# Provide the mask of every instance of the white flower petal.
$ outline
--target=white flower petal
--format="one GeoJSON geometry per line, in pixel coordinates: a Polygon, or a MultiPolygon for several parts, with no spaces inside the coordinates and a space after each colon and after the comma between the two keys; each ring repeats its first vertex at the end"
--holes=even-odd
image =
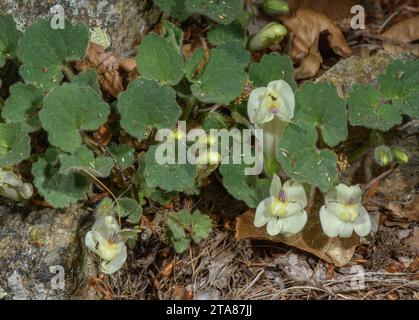
{"type": "Polygon", "coordinates": [[[99,242],[97,253],[102,259],[109,261],[113,260],[120,252],[123,248],[125,245],[122,241],[114,242],[105,239],[100,241],[99,242]]]}
{"type": "Polygon", "coordinates": [[[20,189],[21,195],[24,199],[28,199],[32,197],[33,193],[33,188],[32,184],[28,183],[23,183],[20,189]]]}
{"type": "Polygon", "coordinates": [[[266,157],[270,158],[275,159],[275,154],[276,148],[278,141],[282,136],[284,130],[286,126],[286,123],[282,121],[277,117],[274,117],[271,121],[263,124],[259,126],[263,131],[263,153],[266,157]]]}
{"type": "Polygon", "coordinates": [[[291,122],[291,121],[294,116],[294,114],[289,106],[285,105],[286,106],[281,106],[275,116],[282,120],[283,121],[289,123],[287,122],[291,122]]]}
{"type": "Polygon", "coordinates": [[[359,186],[358,185],[352,186],[347,186],[343,184],[340,184],[326,194],[325,200],[326,202],[327,203],[331,201],[338,202],[343,204],[353,200],[354,203],[358,203],[361,202],[361,198],[362,192],[359,186]]]}
{"type": "Polygon", "coordinates": [[[5,171],[1,171],[1,177],[0,179],[2,184],[7,184],[15,187],[19,187],[22,183],[22,181],[18,176],[11,172],[5,171]]]}
{"type": "Polygon", "coordinates": [[[278,111],[277,116],[282,120],[286,122],[290,122],[294,115],[295,105],[295,98],[293,90],[287,82],[283,80],[277,80],[269,83],[267,88],[274,91],[278,93],[283,103],[280,107],[278,111]]]}
{"type": "Polygon", "coordinates": [[[299,213],[303,210],[303,207],[298,203],[296,203],[288,202],[286,209],[286,213],[284,217],[289,217],[295,215],[299,213]]]}
{"type": "Polygon", "coordinates": [[[281,219],[282,225],[283,223],[281,233],[283,233],[287,235],[292,235],[300,232],[304,227],[307,221],[307,213],[304,209],[300,213],[281,219]]]}
{"type": "Polygon", "coordinates": [[[320,210],[320,220],[323,231],[328,237],[334,237],[338,236],[340,232],[343,227],[344,222],[338,219],[333,213],[329,212],[326,208],[326,206],[322,206],[320,210]]]}
{"type": "Polygon", "coordinates": [[[278,235],[281,231],[282,226],[282,222],[281,219],[274,218],[270,218],[267,224],[267,232],[270,236],[274,236],[278,235]]]}
{"type": "Polygon", "coordinates": [[[354,231],[360,236],[366,237],[370,232],[371,230],[371,220],[369,215],[366,209],[361,205],[359,207],[360,213],[360,215],[358,219],[353,223],[354,231]]]}
{"type": "Polygon", "coordinates": [[[329,212],[333,214],[338,218],[343,221],[345,219],[342,219],[345,208],[346,207],[342,204],[337,202],[330,202],[326,204],[328,212],[329,212]]]}
{"type": "Polygon", "coordinates": [[[280,178],[275,174],[274,173],[272,180],[270,188],[270,195],[272,196],[276,196],[280,192],[282,188],[282,184],[280,178]]]}
{"type": "Polygon", "coordinates": [[[291,179],[287,181],[286,181],[283,187],[283,189],[286,195],[286,200],[292,202],[293,202],[300,204],[304,209],[307,205],[307,197],[303,185],[298,182],[292,179],[291,179]]]}
{"type": "Polygon", "coordinates": [[[344,222],[348,222],[352,223],[356,220],[358,219],[360,212],[359,208],[362,206],[360,204],[348,205],[344,205],[340,203],[334,202],[330,202],[325,206],[327,206],[327,210],[332,213],[342,221],[344,222]]]}
{"type": "Polygon", "coordinates": [[[351,237],[354,228],[352,223],[343,223],[342,227],[339,233],[339,237],[343,238],[347,238],[351,237]]]}
{"type": "Polygon", "coordinates": [[[303,209],[301,205],[297,203],[288,202],[284,202],[282,201],[277,197],[271,196],[270,201],[268,209],[270,213],[271,216],[274,216],[282,218],[288,217],[294,215],[298,213],[303,209]]]}
{"type": "Polygon", "coordinates": [[[127,249],[125,245],[124,245],[118,254],[119,255],[116,255],[114,259],[110,261],[102,261],[101,266],[101,270],[102,272],[107,274],[111,274],[117,271],[122,267],[126,260],[127,256],[127,249]]]}
{"type": "Polygon", "coordinates": [[[253,120],[255,120],[255,113],[256,111],[260,106],[262,102],[262,99],[265,93],[266,89],[266,87],[263,87],[259,88],[253,89],[249,96],[247,107],[248,116],[250,120],[253,123],[257,123],[253,120]]]}
{"type": "Polygon", "coordinates": [[[268,198],[259,203],[258,207],[257,205],[255,216],[254,219],[254,223],[255,227],[261,227],[265,225],[268,221],[270,216],[268,211],[268,207],[270,202],[270,199],[268,198]]]}
{"type": "Polygon", "coordinates": [[[265,104],[266,100],[265,98],[261,104],[260,104],[258,108],[256,108],[254,113],[253,120],[255,124],[261,125],[265,123],[267,123],[273,120],[274,119],[274,115],[265,104]]]}
{"type": "Polygon", "coordinates": [[[2,187],[0,187],[0,195],[4,197],[8,198],[14,201],[18,202],[21,200],[21,196],[20,195],[15,188],[11,188],[6,186],[2,187]]]}
{"type": "Polygon", "coordinates": [[[85,240],[85,245],[93,252],[97,254],[98,251],[97,248],[99,242],[98,238],[101,237],[100,233],[96,231],[90,231],[86,233],[85,240]]]}
{"type": "Polygon", "coordinates": [[[96,217],[96,220],[92,228],[92,230],[97,231],[101,234],[106,238],[110,238],[113,234],[117,233],[120,231],[120,227],[116,219],[112,216],[102,214],[96,217]]]}

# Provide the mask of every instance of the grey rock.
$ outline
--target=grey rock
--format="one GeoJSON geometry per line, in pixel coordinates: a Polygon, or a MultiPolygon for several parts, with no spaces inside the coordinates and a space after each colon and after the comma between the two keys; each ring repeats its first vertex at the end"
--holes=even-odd
{"type": "Polygon", "coordinates": [[[379,53],[366,58],[362,58],[357,56],[352,56],[346,59],[342,59],[335,65],[319,77],[316,81],[322,82],[323,81],[328,81],[334,84],[337,88],[339,95],[345,98],[348,97],[353,85],[357,83],[378,84],[378,76],[384,73],[391,62],[395,59],[399,59],[403,61],[407,61],[414,60],[416,57],[408,53],[404,53],[397,55],[391,55],[385,52],[379,52],[379,53]]]}
{"type": "Polygon", "coordinates": [[[0,208],[0,287],[4,299],[24,300],[31,299],[35,300],[42,299],[91,299],[96,298],[95,291],[88,284],[89,277],[95,277],[97,268],[91,260],[91,256],[85,252],[83,244],[84,235],[91,224],[91,213],[78,207],[74,207],[64,210],[45,209],[41,210],[35,210],[19,205],[1,203],[0,208]],[[59,268],[63,270],[63,278],[59,280],[60,276],[59,268]],[[54,267],[58,273],[54,273],[54,267]],[[62,282],[63,287],[59,287],[62,282]]]}
{"type": "Polygon", "coordinates": [[[46,17],[51,16],[50,9],[57,4],[61,5],[64,9],[65,17],[72,21],[83,21],[90,27],[99,26],[105,30],[111,38],[113,51],[124,57],[134,55],[133,48],[154,24],[158,21],[160,14],[159,8],[151,6],[150,1],[144,0],[64,0],[58,1],[46,0],[42,1],[34,0],[0,0],[0,11],[11,14],[18,25],[19,29],[23,30],[39,17],[46,17]]]}

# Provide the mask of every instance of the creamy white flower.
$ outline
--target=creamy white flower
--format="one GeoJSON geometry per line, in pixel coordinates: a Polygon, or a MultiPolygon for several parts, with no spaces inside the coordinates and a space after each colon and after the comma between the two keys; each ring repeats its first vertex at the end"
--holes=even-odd
{"type": "Polygon", "coordinates": [[[17,175],[10,171],[0,170],[0,195],[8,198],[15,201],[21,201],[26,200],[32,197],[33,193],[33,186],[29,183],[24,183],[17,175]]]}
{"type": "Polygon", "coordinates": [[[347,186],[343,184],[340,184],[325,195],[325,205],[321,207],[320,214],[320,220],[324,233],[329,237],[336,237],[349,238],[354,231],[360,236],[365,236],[369,234],[371,229],[371,224],[370,217],[367,211],[361,204],[361,190],[358,185],[354,186],[347,186]]]}
{"type": "Polygon", "coordinates": [[[295,99],[293,91],[289,84],[283,80],[277,80],[269,83],[267,87],[262,87],[254,89],[250,94],[247,107],[248,115],[251,122],[259,126],[263,124],[271,121],[276,117],[285,122],[290,122],[294,115],[295,103],[295,99]]]}
{"type": "Polygon", "coordinates": [[[121,232],[119,224],[113,216],[100,214],[97,218],[92,228],[92,230],[87,233],[85,239],[85,243],[88,248],[102,258],[101,267],[101,271],[107,274],[111,274],[119,270],[123,265],[127,257],[127,249],[123,239],[119,233],[121,232]]]}
{"type": "Polygon", "coordinates": [[[302,185],[294,180],[288,180],[283,186],[280,179],[276,174],[274,174],[270,189],[270,197],[262,201],[257,207],[254,220],[254,225],[257,227],[262,227],[267,225],[267,233],[272,236],[280,234],[289,235],[296,234],[302,230],[307,221],[307,214],[304,209],[307,204],[307,199],[305,191],[302,185]]]}

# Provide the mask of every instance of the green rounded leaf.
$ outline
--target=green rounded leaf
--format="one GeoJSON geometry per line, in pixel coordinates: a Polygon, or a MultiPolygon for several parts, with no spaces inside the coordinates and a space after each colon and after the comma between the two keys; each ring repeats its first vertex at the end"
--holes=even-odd
{"type": "Polygon", "coordinates": [[[153,188],[159,188],[168,192],[173,191],[184,192],[189,194],[193,194],[197,193],[197,188],[195,179],[196,175],[196,167],[191,164],[168,164],[160,165],[156,162],[155,157],[157,146],[153,145],[149,149],[145,157],[145,167],[144,174],[147,185],[153,188]]]}
{"type": "MultiPolygon", "coordinates": [[[[238,60],[239,55],[228,47],[224,45],[211,50],[209,60],[199,75],[194,81],[193,85],[191,87],[192,93],[201,101],[207,103],[217,103],[226,105],[240,96],[244,88],[247,77],[247,75],[244,70],[244,60],[238,60]]],[[[243,57],[247,60],[246,56],[243,57]]]]}
{"type": "MultiPolygon", "coordinates": [[[[122,217],[128,217],[128,221],[131,223],[135,224],[139,222],[142,214],[142,207],[134,200],[133,199],[124,197],[118,200],[119,205],[120,215],[122,217]]],[[[118,208],[118,206],[115,206],[116,211],[118,208]]]]}
{"type": "Polygon", "coordinates": [[[102,95],[101,89],[97,77],[96,70],[94,69],[89,69],[87,70],[82,72],[76,75],[71,81],[73,83],[77,83],[82,85],[86,85],[92,88],[98,95],[102,95]]]}
{"type": "Polygon", "coordinates": [[[239,23],[230,23],[232,24],[225,25],[221,24],[217,25],[210,30],[207,35],[208,40],[212,45],[217,46],[226,43],[230,41],[237,41],[244,46],[246,39],[245,33],[243,29],[239,23]]]}
{"type": "Polygon", "coordinates": [[[204,50],[205,49],[201,48],[197,50],[196,50],[189,59],[186,63],[184,68],[185,76],[192,83],[197,75],[195,73],[196,69],[204,58],[204,50]]]}
{"type": "Polygon", "coordinates": [[[400,124],[402,120],[400,113],[400,110],[389,103],[383,103],[380,93],[371,85],[359,84],[355,84],[348,100],[348,111],[350,123],[355,126],[362,126],[383,131],[387,131],[395,125],[400,124]]]}
{"type": "Polygon", "coordinates": [[[0,68],[3,67],[7,59],[12,59],[16,57],[16,51],[18,46],[18,42],[22,35],[22,33],[16,29],[16,25],[11,15],[6,15],[0,14],[0,68]]]}
{"type": "Polygon", "coordinates": [[[301,120],[314,128],[316,127],[321,131],[324,142],[328,145],[332,147],[347,139],[347,113],[344,100],[338,96],[336,87],[330,83],[326,82],[312,83],[314,82],[307,82],[297,91],[296,98],[296,104],[295,115],[293,121],[297,123],[301,120]]]}
{"type": "Polygon", "coordinates": [[[44,100],[44,106],[39,115],[43,127],[48,133],[49,142],[53,145],[67,152],[72,152],[79,148],[81,144],[81,140],[80,131],[86,130],[95,130],[105,123],[110,112],[110,108],[94,90],[88,86],[76,83],[68,83],[54,89],[44,100]]]}
{"type": "Polygon", "coordinates": [[[185,0],[154,0],[154,3],[158,6],[159,6],[162,11],[171,16],[182,21],[186,19],[189,15],[189,12],[186,11],[185,4],[185,0]]]}
{"type": "Polygon", "coordinates": [[[26,83],[31,84],[46,91],[50,91],[53,87],[58,86],[63,78],[62,70],[64,65],[69,62],[81,59],[85,53],[89,38],[89,32],[87,27],[83,24],[77,24],[73,26],[70,22],[66,20],[64,29],[52,29],[50,25],[50,21],[46,19],[39,19],[28,28],[19,43],[18,56],[23,64],[20,69],[20,73],[26,83]]]}
{"type": "Polygon", "coordinates": [[[19,123],[23,130],[30,132],[40,129],[41,125],[38,116],[38,111],[40,110],[44,96],[42,90],[31,85],[27,85],[20,83],[10,86],[10,94],[5,103],[2,113],[2,117],[5,119],[6,123],[19,123]]]}
{"type": "Polygon", "coordinates": [[[134,156],[135,149],[125,144],[117,144],[113,142],[111,142],[111,143],[108,147],[109,151],[119,167],[123,170],[124,170],[133,164],[135,160],[135,154],[134,156]]]}
{"type": "Polygon", "coordinates": [[[24,160],[29,158],[31,148],[30,147],[30,139],[27,133],[21,129],[20,125],[16,124],[6,124],[2,123],[0,126],[0,167],[17,164],[24,160]]]}
{"type": "Polygon", "coordinates": [[[216,22],[224,24],[229,24],[235,20],[241,14],[243,7],[243,0],[215,0],[211,1],[205,0],[185,0],[186,10],[192,13],[196,14],[200,14],[208,17],[216,22]]]}
{"type": "Polygon", "coordinates": [[[297,87],[294,78],[294,70],[292,62],[288,55],[280,55],[277,53],[271,53],[267,55],[264,55],[262,59],[259,63],[255,63],[250,66],[249,71],[249,76],[255,87],[265,87],[272,81],[279,80],[281,79],[286,81],[292,88],[295,91],[297,87]]]}
{"type": "Polygon", "coordinates": [[[93,175],[97,177],[108,177],[114,164],[112,158],[104,156],[94,157],[93,152],[84,145],[81,145],[75,152],[71,154],[64,154],[60,155],[60,159],[61,165],[59,172],[65,175],[73,172],[77,172],[82,173],[86,171],[93,175]]]}
{"type": "Polygon", "coordinates": [[[384,98],[392,100],[392,104],[400,109],[403,113],[415,118],[419,118],[419,61],[417,60],[404,63],[399,60],[396,60],[388,66],[386,74],[379,76],[378,80],[381,88],[381,93],[383,94],[384,98]]]}
{"type": "Polygon", "coordinates": [[[245,175],[245,168],[248,166],[243,163],[234,165],[231,158],[229,164],[221,164],[219,169],[223,177],[223,185],[232,196],[237,199],[245,202],[248,207],[252,208],[256,208],[261,201],[269,196],[269,189],[270,183],[268,179],[261,179],[253,175],[245,175]]]}
{"type": "Polygon", "coordinates": [[[183,77],[183,67],[184,63],[182,54],[172,41],[166,39],[156,34],[152,33],[144,37],[139,47],[137,57],[137,67],[140,74],[145,78],[151,80],[155,80],[172,85],[176,85],[183,77]]]}
{"type": "Polygon", "coordinates": [[[320,188],[323,192],[327,191],[337,183],[338,174],[337,167],[337,156],[331,150],[325,149],[320,149],[316,148],[316,144],[318,136],[315,128],[310,125],[302,125],[302,123],[298,126],[292,123],[284,130],[284,134],[279,141],[276,154],[278,160],[281,164],[283,170],[291,177],[301,183],[307,182],[320,188]]]}
{"type": "Polygon", "coordinates": [[[170,43],[174,45],[180,54],[181,52],[182,54],[184,36],[183,31],[183,30],[167,20],[163,20],[164,33],[164,37],[168,43],[170,43]]]}
{"type": "Polygon", "coordinates": [[[121,115],[121,127],[131,135],[141,140],[147,137],[153,129],[170,128],[175,125],[181,113],[181,111],[176,101],[176,93],[172,88],[167,85],[161,85],[155,81],[139,78],[130,83],[127,90],[119,95],[118,100],[118,109],[121,115]]]}
{"type": "Polygon", "coordinates": [[[198,243],[209,236],[210,232],[211,232],[212,224],[211,218],[207,215],[206,214],[202,214],[199,210],[197,210],[193,212],[191,222],[191,228],[192,232],[191,236],[194,242],[198,243]]]}
{"type": "Polygon", "coordinates": [[[242,43],[241,43],[237,41],[229,41],[218,46],[215,51],[219,51],[224,50],[230,56],[234,57],[239,64],[243,69],[247,68],[251,60],[251,55],[249,51],[245,49],[245,48],[242,43]]]}
{"type": "Polygon", "coordinates": [[[77,173],[72,173],[67,175],[63,175],[59,173],[57,162],[58,156],[58,152],[53,149],[48,149],[44,157],[40,158],[32,167],[32,173],[34,177],[34,183],[40,195],[44,197],[46,201],[54,207],[59,208],[67,207],[76,202],[87,199],[87,193],[90,189],[91,185],[87,178],[77,173]]]}

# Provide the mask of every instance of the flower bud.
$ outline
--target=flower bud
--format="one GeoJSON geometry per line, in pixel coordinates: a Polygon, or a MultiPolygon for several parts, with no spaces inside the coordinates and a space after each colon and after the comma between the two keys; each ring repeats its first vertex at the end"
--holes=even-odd
{"type": "Polygon", "coordinates": [[[177,129],[173,129],[168,138],[170,139],[179,140],[184,140],[182,139],[186,138],[186,134],[181,130],[177,129]]]}
{"type": "Polygon", "coordinates": [[[289,8],[287,3],[283,1],[279,0],[265,0],[263,4],[262,5],[263,10],[268,14],[271,15],[277,15],[283,13],[289,12],[289,8]]]}
{"type": "Polygon", "coordinates": [[[199,155],[197,159],[196,158],[197,170],[197,177],[199,181],[209,176],[212,172],[216,170],[218,166],[221,162],[221,155],[216,151],[212,151],[210,150],[199,155]]]}
{"type": "Polygon", "coordinates": [[[381,166],[386,166],[390,164],[393,160],[393,156],[391,151],[389,147],[385,145],[383,145],[378,147],[377,147],[374,152],[374,158],[375,162],[381,166]]]}
{"type": "Polygon", "coordinates": [[[391,152],[394,158],[398,163],[402,163],[405,164],[409,162],[409,156],[406,151],[402,148],[398,146],[392,146],[391,148],[391,152]]]}
{"type": "Polygon", "coordinates": [[[216,151],[211,151],[210,149],[210,151],[202,153],[201,156],[200,154],[196,160],[196,161],[198,165],[205,165],[209,164],[213,165],[214,164],[218,165],[220,163],[221,159],[221,155],[216,151]]]}
{"type": "Polygon", "coordinates": [[[255,35],[253,37],[250,41],[249,46],[249,50],[256,51],[264,49],[274,44],[275,43],[279,43],[284,38],[287,33],[287,29],[281,24],[274,22],[268,24],[255,35]]]}

